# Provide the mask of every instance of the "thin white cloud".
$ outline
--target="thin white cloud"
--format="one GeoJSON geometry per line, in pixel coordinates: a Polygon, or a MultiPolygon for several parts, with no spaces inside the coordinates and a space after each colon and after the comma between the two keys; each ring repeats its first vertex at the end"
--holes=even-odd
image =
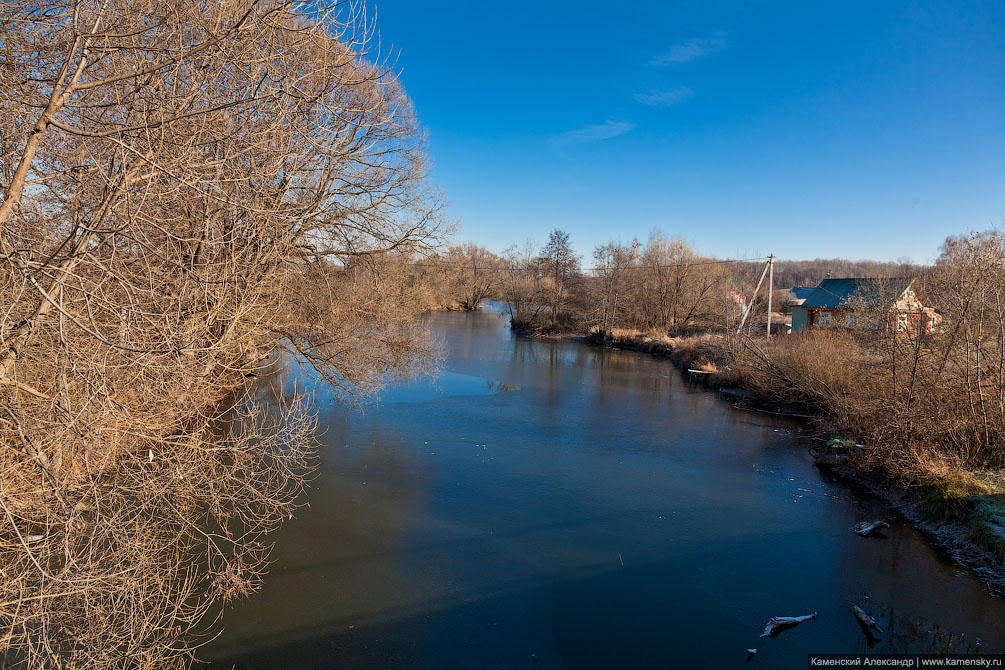
{"type": "Polygon", "coordinates": [[[705,38],[693,38],[674,46],[667,52],[651,60],[649,64],[656,65],[671,63],[684,63],[715,53],[724,49],[728,46],[726,39],[720,36],[705,38]]]}
{"type": "Polygon", "coordinates": [[[693,95],[693,90],[689,88],[683,87],[664,89],[653,88],[649,87],[645,93],[636,93],[634,96],[637,101],[643,104],[651,106],[671,106],[683,101],[693,95]]]}
{"type": "Polygon", "coordinates": [[[603,124],[590,125],[563,133],[548,141],[553,145],[569,145],[587,143],[610,139],[629,132],[635,128],[635,123],[608,120],[603,124]]]}

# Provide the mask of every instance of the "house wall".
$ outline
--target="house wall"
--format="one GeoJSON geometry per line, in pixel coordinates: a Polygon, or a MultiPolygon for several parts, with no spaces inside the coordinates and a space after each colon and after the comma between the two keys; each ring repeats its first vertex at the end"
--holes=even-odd
{"type": "Polygon", "coordinates": [[[860,313],[844,309],[810,308],[793,308],[792,315],[793,319],[792,332],[799,332],[813,328],[829,327],[834,328],[846,328],[876,330],[881,322],[884,328],[891,331],[916,333],[921,332],[933,332],[931,318],[935,317],[935,329],[941,327],[941,316],[931,308],[924,308],[919,310],[905,309],[890,309],[884,319],[873,313],[860,313]],[[820,313],[830,313],[830,325],[821,326],[820,321],[820,313]]]}
{"type": "Polygon", "coordinates": [[[810,308],[808,321],[810,326],[815,327],[835,328],[844,327],[846,323],[846,315],[848,310],[836,308],[810,308]]]}
{"type": "Polygon", "coordinates": [[[801,307],[794,306],[792,309],[792,332],[800,332],[806,329],[808,326],[807,310],[801,307]]]}
{"type": "MultiPolygon", "coordinates": [[[[809,308],[803,310],[806,314],[806,320],[804,329],[815,328],[847,328],[847,317],[850,311],[842,308],[809,308]],[[829,322],[825,323],[821,323],[821,315],[829,315],[823,319],[826,322],[829,317],[829,322]]],[[[793,312],[795,324],[795,308],[793,312]]]]}
{"type": "Polygon", "coordinates": [[[941,328],[942,318],[933,308],[913,309],[891,309],[889,313],[888,327],[897,332],[921,333],[930,332],[936,332],[941,328]],[[934,326],[932,322],[933,316],[935,321],[934,326]]]}

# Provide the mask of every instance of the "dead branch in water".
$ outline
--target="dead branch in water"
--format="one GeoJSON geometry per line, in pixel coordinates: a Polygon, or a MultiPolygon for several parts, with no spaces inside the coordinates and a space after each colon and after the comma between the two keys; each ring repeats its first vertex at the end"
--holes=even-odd
{"type": "Polygon", "coordinates": [[[881,520],[870,522],[866,522],[864,521],[857,524],[851,529],[857,534],[861,536],[868,536],[876,534],[881,534],[882,529],[889,528],[889,523],[881,520]]]}
{"type": "Polygon", "coordinates": [[[796,626],[803,622],[817,618],[817,613],[815,612],[809,615],[790,617],[785,616],[771,618],[765,627],[763,632],[760,637],[777,637],[782,631],[796,626]]]}

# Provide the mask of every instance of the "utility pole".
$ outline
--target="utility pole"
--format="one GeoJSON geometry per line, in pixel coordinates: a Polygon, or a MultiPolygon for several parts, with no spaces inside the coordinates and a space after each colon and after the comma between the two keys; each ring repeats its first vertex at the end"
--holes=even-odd
{"type": "Polygon", "coordinates": [[[774,255],[770,254],[768,260],[769,277],[768,292],[767,319],[767,339],[770,339],[771,335],[771,319],[772,307],[773,285],[773,275],[774,255]]]}
{"type": "Polygon", "coordinates": [[[752,295],[748,308],[743,312],[743,316],[737,329],[737,334],[739,335],[748,317],[752,311],[756,298],[758,292],[768,271],[772,261],[769,259],[764,268],[752,295]]]}

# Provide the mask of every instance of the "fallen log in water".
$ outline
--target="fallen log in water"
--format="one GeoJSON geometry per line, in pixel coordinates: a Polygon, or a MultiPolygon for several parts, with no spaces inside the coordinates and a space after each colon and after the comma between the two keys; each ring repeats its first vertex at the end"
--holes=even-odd
{"type": "Polygon", "coordinates": [[[877,633],[881,633],[883,632],[876,623],[875,618],[868,615],[861,608],[856,605],[852,604],[851,607],[856,618],[864,630],[873,631],[877,633]]]}
{"type": "Polygon", "coordinates": [[[883,640],[873,633],[883,633],[876,623],[874,618],[866,614],[864,610],[853,604],[852,603],[851,607],[856,619],[867,642],[870,649],[874,647],[883,640]]]}
{"type": "Polygon", "coordinates": [[[781,631],[795,626],[803,622],[818,617],[815,611],[813,614],[803,616],[791,617],[774,617],[770,619],[760,637],[776,637],[781,631]]]}
{"type": "Polygon", "coordinates": [[[861,536],[868,536],[879,532],[884,528],[888,528],[889,524],[887,522],[880,520],[870,522],[861,522],[852,528],[855,533],[861,536]]]}

